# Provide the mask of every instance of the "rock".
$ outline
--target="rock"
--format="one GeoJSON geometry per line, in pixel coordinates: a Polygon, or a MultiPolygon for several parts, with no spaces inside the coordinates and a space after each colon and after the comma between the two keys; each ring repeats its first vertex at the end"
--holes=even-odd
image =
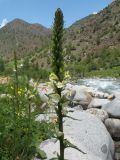
{"type": "Polygon", "coordinates": [[[43,121],[47,121],[45,122],[49,121],[50,117],[49,119],[49,115],[45,114],[38,114],[40,115],[36,117],[36,121],[41,121],[39,122],[43,121]]]}
{"type": "Polygon", "coordinates": [[[110,95],[107,93],[102,92],[98,91],[95,91],[93,94],[94,97],[103,99],[108,97],[110,95]]]}
{"type": "MultiPolygon", "coordinates": [[[[69,117],[70,116],[75,119],[65,118],[64,121],[64,127],[65,139],[69,140],[71,143],[75,145],[80,149],[86,153],[86,154],[81,153],[74,149],[69,148],[65,150],[65,158],[71,160],[113,160],[114,150],[114,144],[112,139],[110,135],[102,122],[97,118],[95,116],[85,112],[86,111],[80,112],[82,111],[74,111],[73,113],[69,113],[69,117]]],[[[59,152],[59,142],[55,140],[50,141],[50,140],[43,142],[40,147],[40,148],[46,152],[48,159],[48,160],[51,158],[56,157],[57,152],[59,152]]]]}
{"type": "Polygon", "coordinates": [[[111,100],[115,98],[115,95],[114,94],[110,94],[110,96],[108,93],[104,93],[104,92],[93,89],[90,89],[89,87],[89,92],[91,92],[92,97],[95,97],[101,99],[107,99],[111,100]]]}
{"type": "Polygon", "coordinates": [[[120,118],[120,98],[115,98],[115,99],[108,103],[103,106],[102,105],[102,109],[103,109],[108,112],[109,115],[114,118],[115,117],[116,118],[120,118]]]}
{"type": "Polygon", "coordinates": [[[106,98],[109,100],[113,100],[115,97],[115,95],[113,94],[110,95],[106,98]]]}
{"type": "MultiPolygon", "coordinates": [[[[40,147],[41,148],[45,151],[47,151],[47,156],[48,156],[47,160],[54,158],[52,157],[57,157],[57,153],[59,150],[59,141],[54,138],[50,139],[49,139],[43,142],[40,147]]],[[[72,148],[67,148],[65,151],[65,158],[69,160],[103,160],[98,157],[93,155],[91,155],[85,154],[85,155],[78,151],[72,148]]],[[[37,160],[36,158],[35,160],[37,160]]]]}
{"type": "Polygon", "coordinates": [[[41,101],[45,103],[48,102],[49,99],[47,95],[45,95],[45,93],[41,91],[39,91],[39,95],[41,99],[41,101]]]}
{"type": "Polygon", "coordinates": [[[112,136],[112,137],[116,138],[120,138],[120,119],[117,119],[109,118],[105,120],[105,124],[109,132],[112,136]]]}
{"type": "Polygon", "coordinates": [[[65,87],[65,90],[70,90],[68,91],[72,90],[73,86],[72,84],[68,83],[67,83],[65,87]]]}
{"type": "Polygon", "coordinates": [[[120,98],[120,92],[118,91],[113,91],[113,95],[114,94],[116,98],[120,98]]]}
{"type": "Polygon", "coordinates": [[[41,121],[39,122],[44,121],[49,122],[47,121],[54,123],[58,122],[57,121],[57,117],[56,113],[51,113],[47,114],[40,114],[40,115],[36,117],[36,121],[41,121]]]}
{"type": "Polygon", "coordinates": [[[68,107],[67,110],[67,112],[74,112],[76,110],[74,108],[68,107]]]}
{"type": "Polygon", "coordinates": [[[93,108],[89,108],[91,109],[87,109],[87,111],[85,112],[87,112],[94,115],[98,118],[104,122],[106,118],[107,120],[108,116],[108,113],[105,111],[101,109],[93,108]]]}
{"type": "Polygon", "coordinates": [[[45,110],[47,107],[47,103],[43,103],[40,107],[41,110],[45,110]]]}
{"type": "Polygon", "coordinates": [[[76,110],[83,111],[83,107],[80,105],[78,105],[73,108],[76,110]]]}
{"type": "Polygon", "coordinates": [[[1,77],[0,75],[0,84],[6,84],[10,82],[11,78],[9,77],[1,77]]]}
{"type": "Polygon", "coordinates": [[[45,103],[48,102],[49,98],[48,97],[49,94],[53,93],[53,89],[49,87],[48,87],[46,83],[40,83],[37,88],[38,90],[39,95],[41,99],[41,101],[45,103]]]}
{"type": "Polygon", "coordinates": [[[73,87],[71,91],[71,96],[72,94],[71,99],[71,100],[73,103],[78,105],[79,104],[80,106],[81,104],[84,109],[87,108],[87,107],[91,101],[92,100],[92,96],[87,92],[84,90],[85,89],[80,86],[76,85],[74,86],[73,87]]]}
{"type": "Polygon", "coordinates": [[[96,98],[92,99],[92,100],[88,106],[88,108],[100,108],[104,105],[110,102],[108,99],[101,99],[96,98]]]}
{"type": "Polygon", "coordinates": [[[84,91],[80,91],[76,92],[76,95],[74,96],[73,103],[76,104],[82,105],[83,109],[86,109],[91,101],[92,99],[91,95],[88,93],[84,91]]]}
{"type": "Polygon", "coordinates": [[[72,90],[70,94],[70,98],[69,96],[70,100],[73,100],[76,94],[76,90],[72,90]]]}
{"type": "Polygon", "coordinates": [[[11,98],[13,97],[9,94],[0,94],[0,98],[11,98]]]}
{"type": "Polygon", "coordinates": [[[73,112],[77,110],[79,111],[83,111],[83,107],[80,105],[78,105],[74,107],[67,107],[67,111],[69,112],[73,112]]]}

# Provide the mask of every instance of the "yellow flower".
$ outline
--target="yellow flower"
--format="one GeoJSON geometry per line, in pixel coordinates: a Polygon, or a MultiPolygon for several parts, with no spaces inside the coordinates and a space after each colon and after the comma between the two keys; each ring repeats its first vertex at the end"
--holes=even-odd
{"type": "Polygon", "coordinates": [[[51,73],[49,78],[51,82],[52,81],[57,81],[58,79],[58,77],[53,73],[51,73]]]}
{"type": "Polygon", "coordinates": [[[21,95],[21,91],[19,89],[18,94],[21,95]]]}
{"type": "Polygon", "coordinates": [[[31,98],[36,97],[32,94],[28,97],[31,98]]]}
{"type": "Polygon", "coordinates": [[[70,79],[70,76],[69,71],[66,71],[64,75],[65,77],[65,79],[70,79]]]}
{"type": "Polygon", "coordinates": [[[13,86],[9,87],[12,89],[13,89],[13,86]]]}
{"type": "Polygon", "coordinates": [[[58,88],[63,88],[64,86],[64,84],[60,82],[58,82],[57,85],[58,88]]]}

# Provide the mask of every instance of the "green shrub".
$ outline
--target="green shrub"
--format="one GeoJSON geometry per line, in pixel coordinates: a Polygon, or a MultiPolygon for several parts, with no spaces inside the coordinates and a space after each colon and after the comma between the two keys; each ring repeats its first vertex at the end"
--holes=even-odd
{"type": "Polygon", "coordinates": [[[16,55],[15,53],[14,68],[14,72],[9,83],[9,84],[4,85],[0,85],[0,116],[1,121],[0,126],[0,159],[3,160],[31,160],[37,154],[39,158],[40,157],[40,153],[43,154],[43,150],[42,152],[38,150],[38,144],[47,138],[49,138],[52,133],[51,131],[49,134],[48,129],[50,125],[51,124],[44,122],[40,122],[36,121],[36,115],[38,115],[37,109],[38,105],[41,105],[41,101],[38,94],[36,89],[29,85],[29,74],[25,75],[21,68],[19,70],[17,63],[16,55]],[[5,93],[4,98],[1,94],[5,93]]]}
{"type": "Polygon", "coordinates": [[[5,68],[5,63],[3,59],[1,57],[0,60],[0,72],[4,72],[5,68]]]}

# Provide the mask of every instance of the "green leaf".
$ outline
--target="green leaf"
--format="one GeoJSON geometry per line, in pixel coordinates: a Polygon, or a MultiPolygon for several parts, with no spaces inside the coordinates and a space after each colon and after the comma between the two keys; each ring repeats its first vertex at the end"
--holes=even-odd
{"type": "Polygon", "coordinates": [[[84,152],[76,146],[70,142],[66,139],[64,139],[64,144],[65,148],[69,148],[67,147],[73,148],[84,154],[87,154],[84,152]]]}
{"type": "Polygon", "coordinates": [[[57,138],[59,138],[63,136],[65,134],[63,132],[57,131],[56,130],[56,134],[57,138]]]}
{"type": "Polygon", "coordinates": [[[46,159],[47,158],[46,153],[42,150],[38,149],[37,154],[36,158],[37,156],[37,158],[46,159]]]}
{"type": "Polygon", "coordinates": [[[49,80],[52,81],[58,81],[58,78],[56,74],[52,73],[51,73],[49,77],[49,80]]]}

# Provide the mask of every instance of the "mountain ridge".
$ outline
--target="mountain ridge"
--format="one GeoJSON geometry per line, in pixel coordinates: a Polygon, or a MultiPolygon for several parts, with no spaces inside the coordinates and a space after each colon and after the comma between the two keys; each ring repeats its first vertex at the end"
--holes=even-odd
{"type": "MultiPolygon", "coordinates": [[[[120,0],[116,0],[109,5],[107,7],[96,14],[89,15],[80,20],[79,20],[72,24],[69,28],[65,28],[64,41],[64,50],[65,58],[66,62],[70,63],[70,66],[74,66],[78,65],[78,68],[81,68],[81,66],[87,66],[87,70],[91,70],[88,68],[96,69],[100,69],[109,67],[120,66],[120,57],[119,53],[120,45],[120,6],[120,0]],[[113,50],[117,48],[117,51],[113,50]],[[105,62],[103,62],[105,58],[105,62]]],[[[45,60],[45,64],[50,64],[49,60],[50,52],[49,46],[51,43],[51,30],[39,24],[31,24],[22,20],[16,19],[8,24],[0,30],[0,55],[4,55],[9,58],[11,55],[12,48],[17,50],[18,57],[23,57],[27,55],[33,55],[35,60],[42,56],[40,62],[42,67],[45,60]],[[41,53],[37,53],[39,57],[35,56],[34,53],[41,51],[42,49],[45,50],[41,53]],[[16,40],[17,39],[19,43],[16,47],[16,40]],[[10,29],[9,25],[12,25],[12,30],[10,29]],[[16,35],[16,39],[15,40],[15,35],[16,35]]]]}
{"type": "Polygon", "coordinates": [[[11,52],[15,49],[18,55],[18,57],[20,57],[24,55],[30,54],[30,52],[33,52],[36,48],[40,47],[41,48],[47,45],[48,45],[49,40],[49,36],[51,35],[50,29],[47,28],[39,24],[31,24],[23,20],[17,18],[12,21],[8,23],[2,28],[0,30],[0,55],[3,56],[5,55],[8,59],[11,59],[11,52]],[[17,42],[17,46],[16,44],[17,42]]]}

